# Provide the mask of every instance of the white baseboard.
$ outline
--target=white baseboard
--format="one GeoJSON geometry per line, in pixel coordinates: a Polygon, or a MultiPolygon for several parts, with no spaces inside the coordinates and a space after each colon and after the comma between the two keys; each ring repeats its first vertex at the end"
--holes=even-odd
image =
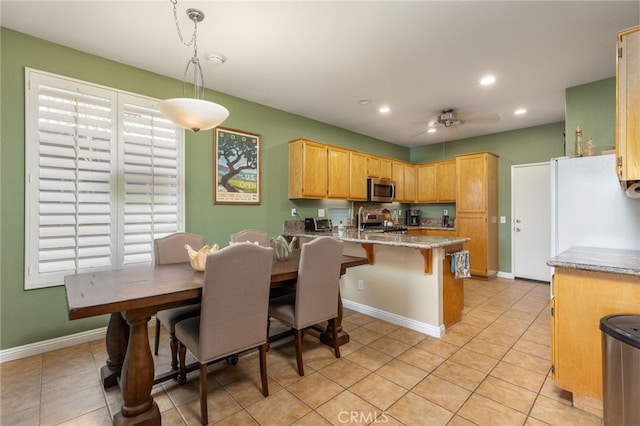
{"type": "Polygon", "coordinates": [[[0,363],[1,363],[40,354],[51,351],[99,339],[104,339],[107,327],[104,327],[87,331],[34,343],[8,349],[0,351],[0,363]]]}
{"type": "Polygon", "coordinates": [[[515,279],[515,278],[514,274],[510,272],[506,272],[498,271],[497,276],[497,277],[501,278],[510,279],[515,279]]]}
{"type": "Polygon", "coordinates": [[[445,328],[443,325],[439,327],[428,324],[375,308],[355,302],[343,299],[343,306],[348,309],[380,319],[401,326],[426,334],[433,337],[442,337],[445,333],[445,328]]]}

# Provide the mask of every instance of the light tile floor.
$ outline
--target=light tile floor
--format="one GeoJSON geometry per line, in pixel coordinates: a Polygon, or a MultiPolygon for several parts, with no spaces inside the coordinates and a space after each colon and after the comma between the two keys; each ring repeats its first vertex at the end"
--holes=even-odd
{"type": "MultiPolygon", "coordinates": [[[[465,307],[462,321],[450,327],[443,338],[438,339],[355,312],[345,311],[344,326],[352,340],[341,348],[342,357],[336,360],[330,348],[321,344],[310,334],[305,337],[304,361],[306,376],[297,376],[293,343],[287,339],[273,346],[268,355],[270,397],[262,398],[256,353],[242,357],[236,367],[222,363],[210,367],[208,404],[211,423],[219,425],[327,425],[332,424],[447,425],[601,425],[601,418],[571,407],[571,395],[555,387],[550,376],[549,284],[496,278],[488,281],[471,279],[465,281],[465,307]]],[[[118,412],[122,400],[118,387],[105,390],[100,386],[99,371],[106,358],[103,340],[0,364],[1,406],[0,425],[110,425],[112,416],[118,412]]],[[[193,372],[184,387],[170,381],[154,387],[153,396],[160,409],[164,425],[199,425],[198,374],[193,372]]],[[[163,345],[155,363],[163,368],[169,365],[167,337],[163,335],[163,345]]]]}

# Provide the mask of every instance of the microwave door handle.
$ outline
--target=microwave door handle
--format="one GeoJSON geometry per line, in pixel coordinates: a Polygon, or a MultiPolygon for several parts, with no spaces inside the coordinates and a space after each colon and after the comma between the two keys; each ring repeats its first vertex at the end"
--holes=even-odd
{"type": "Polygon", "coordinates": [[[395,192],[396,194],[395,187],[395,183],[392,183],[391,186],[392,190],[392,194],[391,199],[394,200],[395,200],[396,197],[395,194],[396,196],[395,192]]]}

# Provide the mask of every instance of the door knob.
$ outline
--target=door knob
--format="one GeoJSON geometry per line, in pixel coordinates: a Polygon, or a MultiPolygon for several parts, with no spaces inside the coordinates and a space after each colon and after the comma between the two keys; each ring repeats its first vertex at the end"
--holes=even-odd
{"type": "Polygon", "coordinates": [[[515,230],[516,232],[520,232],[522,230],[520,228],[516,227],[515,230]]]}
{"type": "Polygon", "coordinates": [[[516,223],[521,223],[521,220],[520,219],[516,219],[516,223]]]}

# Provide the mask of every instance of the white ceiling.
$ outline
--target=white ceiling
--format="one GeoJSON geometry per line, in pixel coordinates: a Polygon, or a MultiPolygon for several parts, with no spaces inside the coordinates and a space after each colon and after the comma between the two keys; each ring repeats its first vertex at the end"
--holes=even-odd
{"type": "MultiPolygon", "coordinates": [[[[198,27],[198,48],[208,88],[404,146],[417,146],[555,122],[564,120],[564,94],[566,88],[614,76],[616,33],[640,23],[640,1],[304,1],[201,1],[179,0],[177,7],[182,33],[189,39],[194,26],[185,14],[187,8],[200,8],[207,17],[198,27]],[[454,129],[439,128],[435,135],[424,132],[441,110],[449,108],[475,112],[475,119],[497,112],[501,120],[491,124],[467,123],[454,129]],[[217,67],[203,60],[209,52],[223,53],[228,61],[217,67]],[[491,87],[480,86],[479,78],[486,74],[494,74],[498,81],[491,87]],[[387,104],[392,111],[381,115],[376,109],[387,104]],[[527,115],[514,116],[514,109],[527,108],[527,115]],[[357,103],[362,98],[372,99],[368,106],[357,103]]],[[[192,51],[178,40],[170,0],[122,1],[2,1],[0,15],[2,26],[106,58],[181,80],[192,51]]]]}

